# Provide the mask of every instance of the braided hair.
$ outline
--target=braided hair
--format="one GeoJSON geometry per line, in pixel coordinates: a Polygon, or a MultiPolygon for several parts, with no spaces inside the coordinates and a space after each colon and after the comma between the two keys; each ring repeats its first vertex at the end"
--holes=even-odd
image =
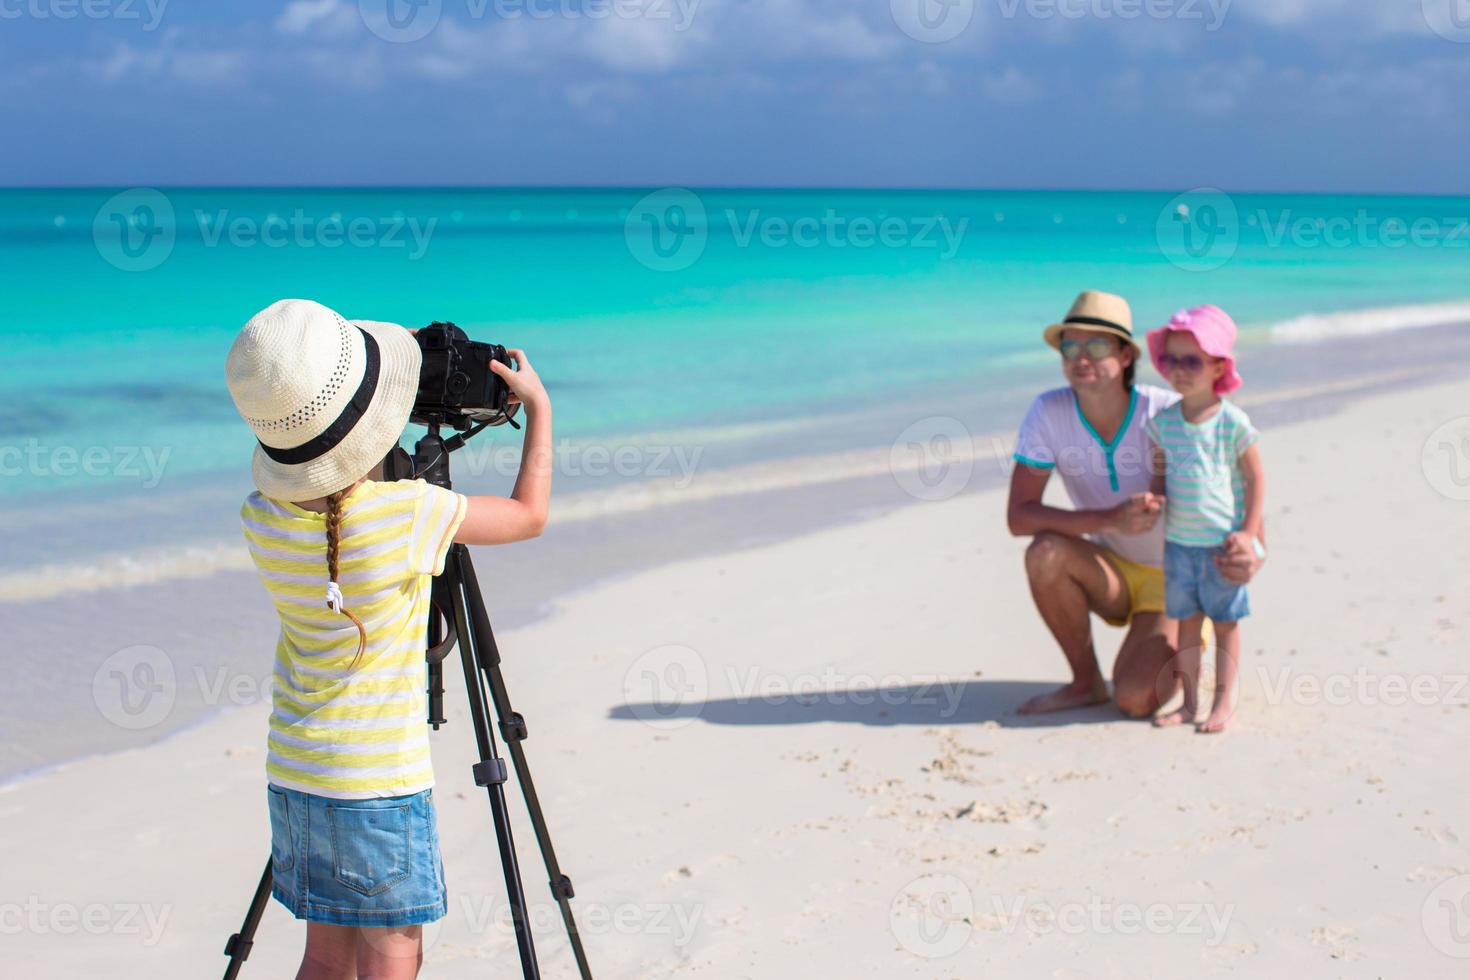
{"type": "Polygon", "coordinates": [[[342,504],[352,487],[327,496],[326,526],[329,585],[327,605],[346,616],[356,625],[359,633],[359,647],[353,661],[347,671],[354,669],[365,651],[367,639],[365,627],[359,617],[342,605],[341,593],[338,586],[340,537],[342,513],[342,504]]]}

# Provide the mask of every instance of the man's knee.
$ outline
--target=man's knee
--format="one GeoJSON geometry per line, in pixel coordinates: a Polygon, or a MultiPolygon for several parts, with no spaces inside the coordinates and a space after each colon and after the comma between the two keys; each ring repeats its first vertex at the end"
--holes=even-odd
{"type": "Polygon", "coordinates": [[[1134,618],[1133,629],[1143,631],[1153,629],[1157,632],[1129,633],[1114,668],[1114,700],[1121,711],[1129,717],[1139,718],[1151,715],[1173,698],[1180,688],[1179,666],[1173,633],[1165,628],[1165,621],[1157,614],[1139,614],[1134,618]]]}
{"type": "Polygon", "coordinates": [[[1066,537],[1057,533],[1048,531],[1039,533],[1034,537],[1025,554],[1025,564],[1028,576],[1034,580],[1054,577],[1064,571],[1070,551],[1066,537]]]}
{"type": "Polygon", "coordinates": [[[1129,680],[1115,681],[1113,701],[1125,716],[1135,719],[1148,717],[1156,712],[1161,702],[1158,692],[1154,690],[1152,686],[1129,680]]]}

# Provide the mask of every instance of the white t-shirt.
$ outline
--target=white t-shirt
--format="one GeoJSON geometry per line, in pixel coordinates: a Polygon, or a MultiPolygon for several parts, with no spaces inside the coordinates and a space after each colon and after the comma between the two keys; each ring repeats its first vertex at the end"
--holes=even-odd
{"type": "MultiPolygon", "coordinates": [[[[1069,386],[1050,390],[1036,397],[1019,430],[1014,459],[1033,467],[1056,470],[1074,506],[1083,511],[1113,507],[1135,494],[1149,490],[1151,444],[1145,423],[1158,412],[1180,400],[1179,394],[1152,385],[1135,385],[1123,423],[1112,443],[1105,443],[1083,416],[1074,391],[1069,386]]],[[[1150,532],[1135,536],[1105,531],[1087,536],[1100,546],[1136,563],[1162,568],[1165,524],[1161,519],[1150,532]]]]}

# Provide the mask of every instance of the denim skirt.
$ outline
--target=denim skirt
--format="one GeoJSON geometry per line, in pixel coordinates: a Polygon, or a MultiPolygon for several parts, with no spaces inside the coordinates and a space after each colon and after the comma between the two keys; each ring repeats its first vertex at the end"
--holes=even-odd
{"type": "Polygon", "coordinates": [[[404,796],[358,800],[330,798],[267,784],[272,838],[272,893],[297,919],[351,926],[400,927],[436,921],[447,914],[447,896],[431,789],[404,796]]]}

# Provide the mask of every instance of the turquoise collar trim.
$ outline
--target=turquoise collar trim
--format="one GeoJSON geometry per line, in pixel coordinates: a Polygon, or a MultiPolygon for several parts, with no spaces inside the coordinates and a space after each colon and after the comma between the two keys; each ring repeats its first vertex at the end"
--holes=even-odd
{"type": "Polygon", "coordinates": [[[1105,442],[1081,411],[1080,401],[1074,391],[1074,404],[1079,418],[1086,430],[1097,443],[1103,451],[1108,469],[1110,488],[1115,492],[1119,491],[1120,486],[1114,460],[1114,453],[1122,441],[1129,427],[1136,408],[1138,397],[1137,387],[1130,388],[1130,401],[1123,420],[1111,442],[1105,442]]]}

